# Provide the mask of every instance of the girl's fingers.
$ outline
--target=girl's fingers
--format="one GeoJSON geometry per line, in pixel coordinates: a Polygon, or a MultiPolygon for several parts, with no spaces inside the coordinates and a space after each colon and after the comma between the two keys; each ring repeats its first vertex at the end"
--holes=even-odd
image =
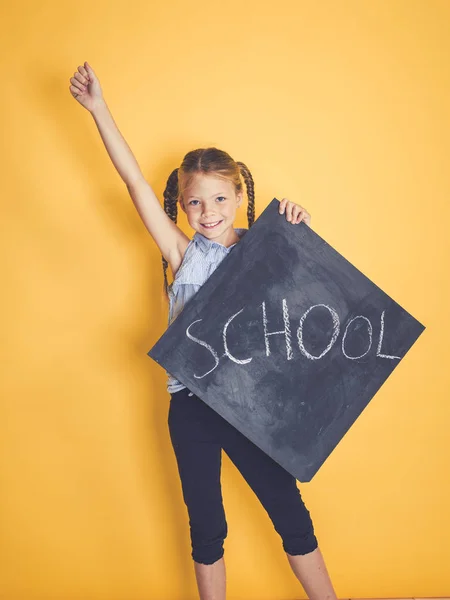
{"type": "Polygon", "coordinates": [[[86,70],[87,76],[88,77],[90,81],[94,81],[96,79],[96,75],[90,64],[86,61],[85,60],[83,67],[86,70]]]}
{"type": "Polygon", "coordinates": [[[294,204],[288,201],[287,205],[286,206],[286,218],[289,222],[293,222],[294,218],[295,220],[295,216],[293,213],[295,206],[294,204]]]}
{"type": "Polygon", "coordinates": [[[307,226],[308,224],[309,226],[311,219],[311,217],[309,213],[305,210],[304,209],[303,220],[307,226]]]}
{"type": "Polygon", "coordinates": [[[70,85],[69,88],[71,92],[74,96],[77,96],[81,94],[82,93],[79,89],[72,85],[70,85]]]}
{"type": "Polygon", "coordinates": [[[301,221],[303,219],[305,212],[305,211],[302,207],[298,206],[298,208],[296,216],[296,221],[297,223],[301,221]]]}
{"type": "Polygon", "coordinates": [[[303,220],[304,220],[306,215],[306,211],[303,209],[302,209],[297,216],[297,221],[295,222],[299,223],[303,220]]]}
{"type": "Polygon", "coordinates": [[[280,203],[279,210],[280,214],[282,214],[284,213],[286,208],[286,204],[289,202],[287,198],[283,198],[281,202],[280,203]]]}
{"type": "Polygon", "coordinates": [[[286,220],[294,224],[297,224],[303,221],[308,225],[310,222],[311,218],[307,210],[295,203],[290,201],[286,198],[283,198],[279,206],[279,210],[280,214],[286,213],[286,220]]]}
{"type": "Polygon", "coordinates": [[[86,87],[75,78],[73,76],[70,80],[73,86],[73,87],[77,88],[80,92],[84,92],[86,87]]]}
{"type": "Polygon", "coordinates": [[[74,73],[74,78],[76,78],[81,84],[86,85],[87,85],[88,82],[84,76],[77,72],[74,73]]]}
{"type": "Polygon", "coordinates": [[[78,67],[82,75],[89,81],[89,76],[88,72],[85,67],[80,65],[79,67],[78,67]]]}
{"type": "Polygon", "coordinates": [[[294,222],[297,224],[303,221],[306,223],[310,220],[310,216],[308,212],[303,208],[297,205],[297,210],[295,220],[294,222]]]}

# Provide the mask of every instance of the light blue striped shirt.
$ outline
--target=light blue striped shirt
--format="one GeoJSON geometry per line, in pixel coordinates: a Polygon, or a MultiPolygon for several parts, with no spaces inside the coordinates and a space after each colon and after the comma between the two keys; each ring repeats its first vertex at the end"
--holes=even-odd
{"type": "MultiPolygon", "coordinates": [[[[236,243],[228,247],[207,238],[197,231],[187,246],[181,265],[176,272],[174,280],[168,287],[169,307],[168,326],[179,315],[187,301],[196,293],[222,261],[236,243]]],[[[186,387],[166,370],[168,376],[167,389],[169,393],[174,393],[186,387]]],[[[244,228],[233,228],[240,240],[249,229],[244,228]]]]}

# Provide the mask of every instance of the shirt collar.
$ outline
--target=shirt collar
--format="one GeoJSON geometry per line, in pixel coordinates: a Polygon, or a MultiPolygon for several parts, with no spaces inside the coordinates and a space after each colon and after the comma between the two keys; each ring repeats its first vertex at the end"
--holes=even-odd
{"type": "MultiPolygon", "coordinates": [[[[203,252],[207,254],[211,248],[211,247],[216,246],[221,247],[228,252],[235,246],[237,242],[229,247],[226,247],[222,244],[209,239],[203,235],[199,232],[196,232],[193,238],[196,244],[200,247],[203,252]]],[[[247,228],[234,228],[234,229],[240,240],[248,230],[247,228]]]]}

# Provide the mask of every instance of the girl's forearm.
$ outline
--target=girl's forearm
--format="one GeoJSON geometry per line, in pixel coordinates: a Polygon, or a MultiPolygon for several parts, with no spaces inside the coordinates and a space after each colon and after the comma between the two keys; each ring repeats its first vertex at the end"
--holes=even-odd
{"type": "Polygon", "coordinates": [[[91,112],[105,146],[108,153],[114,165],[123,181],[129,186],[144,177],[141,170],[131,150],[126,141],[121,134],[104,100],[100,105],[91,112]]]}

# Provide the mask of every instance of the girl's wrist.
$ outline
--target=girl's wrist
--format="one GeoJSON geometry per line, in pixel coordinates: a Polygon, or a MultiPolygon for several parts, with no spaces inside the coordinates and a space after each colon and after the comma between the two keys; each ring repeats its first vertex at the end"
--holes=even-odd
{"type": "Polygon", "coordinates": [[[91,115],[95,118],[98,114],[104,111],[107,107],[105,100],[102,98],[98,100],[97,100],[94,107],[90,110],[91,115]]]}

